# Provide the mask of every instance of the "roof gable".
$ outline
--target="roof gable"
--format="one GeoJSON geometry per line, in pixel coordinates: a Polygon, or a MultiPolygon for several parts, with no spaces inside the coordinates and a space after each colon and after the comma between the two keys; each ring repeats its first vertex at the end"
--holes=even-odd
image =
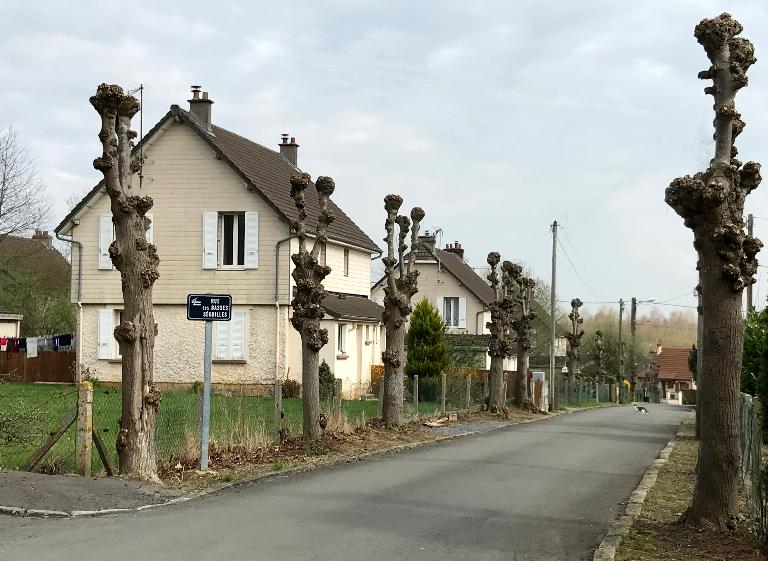
{"type": "MultiPolygon", "coordinates": [[[[290,224],[298,218],[298,212],[290,195],[290,177],[298,170],[280,154],[230,131],[214,125],[211,132],[204,128],[194,115],[174,105],[171,109],[147,134],[133,149],[134,153],[150,141],[164,126],[169,119],[179,119],[189,124],[196,133],[207,143],[259,194],[273,207],[281,218],[290,224]]],[[[328,235],[330,239],[366,249],[372,252],[381,252],[380,248],[331,200],[328,204],[337,219],[329,226],[328,235]]],[[[66,231],[69,223],[103,187],[103,179],[81,200],[56,228],[57,233],[66,231]]],[[[317,224],[316,218],[319,212],[319,202],[316,197],[306,196],[306,208],[308,215],[307,226],[310,231],[316,228],[317,224]]]]}
{"type": "Polygon", "coordinates": [[[658,378],[669,380],[684,380],[693,381],[693,376],[690,370],[688,361],[691,350],[690,348],[670,347],[662,347],[661,352],[654,357],[653,362],[658,368],[658,378]]]}

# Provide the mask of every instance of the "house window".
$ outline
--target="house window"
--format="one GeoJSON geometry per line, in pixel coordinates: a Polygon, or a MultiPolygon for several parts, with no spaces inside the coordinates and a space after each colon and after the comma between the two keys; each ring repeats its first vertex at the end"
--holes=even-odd
{"type": "Polygon", "coordinates": [[[232,311],[232,317],[230,321],[219,321],[215,322],[215,360],[223,360],[242,361],[246,359],[245,351],[246,345],[245,311],[236,309],[232,311]]]}
{"type": "Polygon", "coordinates": [[[365,327],[365,341],[366,343],[370,343],[370,327],[371,326],[367,325],[365,327]]]}
{"type": "Polygon", "coordinates": [[[245,261],[245,218],[244,213],[219,213],[218,227],[219,261],[218,265],[222,268],[239,268],[244,267],[245,261]]]}
{"type": "Polygon", "coordinates": [[[338,324],[337,339],[337,349],[340,354],[346,354],[346,324],[338,324]]]}
{"type": "Polygon", "coordinates": [[[349,249],[345,247],[343,256],[344,258],[344,276],[347,277],[349,276],[349,256],[350,258],[349,249]]]}
{"type": "Polygon", "coordinates": [[[447,327],[459,327],[459,297],[448,297],[443,299],[443,316],[447,327]]]}

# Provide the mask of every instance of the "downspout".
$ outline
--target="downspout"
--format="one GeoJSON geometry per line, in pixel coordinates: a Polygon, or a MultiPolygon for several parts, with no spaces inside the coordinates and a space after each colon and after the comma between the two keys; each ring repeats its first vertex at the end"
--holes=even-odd
{"type": "Polygon", "coordinates": [[[77,285],[77,295],[76,299],[77,311],[76,355],[75,366],[75,380],[78,384],[81,380],[81,357],[82,333],[82,307],[81,298],[82,276],[82,251],[83,247],[81,242],[74,240],[72,237],[68,238],[62,237],[57,231],[55,235],[58,240],[77,246],[78,250],[77,285]]]}
{"type": "MultiPolygon", "coordinates": [[[[276,325],[275,364],[275,379],[279,379],[280,339],[280,314],[279,291],[279,267],[280,245],[288,241],[297,237],[296,234],[292,234],[276,242],[275,247],[275,283],[274,292],[276,316],[276,325]]],[[[286,341],[286,348],[287,346],[287,339],[286,341]]]]}

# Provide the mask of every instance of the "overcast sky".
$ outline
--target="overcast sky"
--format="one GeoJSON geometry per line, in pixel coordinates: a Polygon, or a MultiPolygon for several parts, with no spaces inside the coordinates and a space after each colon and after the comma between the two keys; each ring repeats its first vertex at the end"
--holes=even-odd
{"type": "MultiPolygon", "coordinates": [[[[129,89],[144,83],[144,129],[150,128],[174,103],[186,107],[190,84],[202,84],[213,98],[213,122],[273,148],[284,131],[298,137],[300,167],[314,175],[331,175],[336,181],[335,201],[375,240],[383,238],[383,197],[390,192],[402,194],[406,205],[426,208],[425,226],[444,231],[443,242],[461,241],[471,264],[481,267],[489,250],[526,263],[540,277],[550,276],[550,225],[556,218],[562,226],[557,289],[563,299],[579,296],[586,301],[652,298],[690,306],[696,278],[692,235],[662,199],[671,179],[704,168],[712,153],[712,101],[695,75],[709,64],[691,32],[698,21],[727,9],[746,26],[743,35],[755,43],[758,62],[750,72],[750,85],[736,100],[748,128],[737,140],[741,159],[768,162],[768,7],[764,0],[721,2],[708,0],[614,1],[508,1],[436,2],[343,0],[323,2],[192,1],[74,2],[0,0],[0,127],[13,125],[32,151],[55,206],[55,225],[68,212],[66,198],[86,191],[101,178],[90,163],[100,153],[97,115],[87,102],[100,82],[118,83],[129,89]]],[[[764,185],[749,198],[747,211],[768,219],[768,192],[764,185]]],[[[768,269],[760,269],[759,295],[763,303],[768,292],[768,269]]],[[[768,241],[768,220],[756,220],[756,234],[768,241]]]]}

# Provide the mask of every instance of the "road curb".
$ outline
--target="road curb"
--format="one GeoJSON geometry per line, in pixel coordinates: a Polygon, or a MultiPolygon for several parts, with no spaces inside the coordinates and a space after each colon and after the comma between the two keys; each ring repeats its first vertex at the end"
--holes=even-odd
{"type": "Polygon", "coordinates": [[[616,552],[624,537],[629,534],[636,518],[640,515],[648,493],[655,485],[660,469],[666,464],[680,434],[685,421],[685,419],[673,437],[660,452],[659,456],[646,471],[639,484],[630,496],[624,513],[608,527],[607,533],[594,553],[593,561],[614,561],[616,552]]]}
{"type": "Polygon", "coordinates": [[[364,452],[352,456],[332,458],[327,460],[320,460],[271,473],[256,474],[239,480],[220,484],[197,491],[160,503],[142,505],[128,508],[115,508],[95,510],[80,510],[62,511],[35,509],[0,505],[0,515],[5,515],[29,518],[67,518],[103,516],[131,512],[138,512],[182,503],[208,496],[232,488],[279,479],[347,463],[356,463],[406,451],[438,444],[464,437],[487,433],[524,424],[549,420],[565,415],[573,414],[618,405],[612,404],[564,410],[539,417],[523,420],[519,422],[501,425],[482,430],[476,430],[458,434],[439,436],[433,440],[406,443],[392,447],[364,452]]]}

